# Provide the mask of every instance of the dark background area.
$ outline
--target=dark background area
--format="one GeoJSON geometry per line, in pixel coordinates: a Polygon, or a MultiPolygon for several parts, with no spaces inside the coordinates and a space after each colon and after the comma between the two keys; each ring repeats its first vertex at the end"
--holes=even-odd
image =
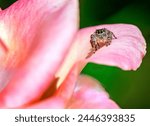
{"type": "MultiPolygon", "coordinates": [[[[86,66],[82,72],[82,73],[87,74],[92,76],[101,82],[110,95],[110,97],[114,100],[123,108],[150,108],[150,56],[149,52],[150,44],[149,46],[150,40],[150,4],[149,0],[95,0],[80,0],[80,28],[97,25],[103,24],[124,23],[133,24],[138,26],[142,32],[146,40],[147,44],[147,53],[143,60],[142,64],[138,70],[136,71],[124,71],[118,68],[90,63],[86,66]]],[[[0,7],[4,9],[5,8],[12,4],[16,0],[0,0],[0,7]]]]}

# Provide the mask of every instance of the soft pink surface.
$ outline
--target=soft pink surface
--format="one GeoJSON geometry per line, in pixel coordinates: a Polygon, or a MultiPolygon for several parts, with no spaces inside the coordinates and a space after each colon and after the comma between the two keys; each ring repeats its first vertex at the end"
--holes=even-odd
{"type": "Polygon", "coordinates": [[[47,98],[47,99],[29,106],[26,107],[29,108],[68,108],[77,109],[75,108],[82,109],[99,109],[97,108],[106,109],[117,109],[119,108],[117,104],[109,98],[109,96],[104,89],[100,86],[99,82],[92,78],[88,76],[83,75],[79,76],[77,80],[76,81],[77,75],[77,71],[75,67],[74,67],[68,75],[67,77],[60,87],[52,97],[47,98]]]}
{"type": "MultiPolygon", "coordinates": [[[[1,11],[0,16],[0,23],[4,25],[7,30],[8,28],[7,34],[9,43],[9,47],[13,44],[14,48],[8,47],[12,49],[9,50],[10,56],[6,55],[7,62],[5,68],[9,66],[9,70],[11,69],[15,72],[12,77],[8,83],[7,87],[0,93],[0,107],[15,107],[23,105],[36,99],[42,95],[43,91],[47,88],[54,77],[54,75],[59,68],[66,55],[71,44],[73,38],[78,28],[78,5],[76,0],[59,0],[56,2],[53,0],[20,0],[7,9],[3,11],[1,11]],[[16,63],[11,64],[12,59],[16,63]],[[15,54],[16,55],[10,55],[15,54]]],[[[1,39],[5,42],[4,37],[1,39]]],[[[4,79],[3,75],[0,79],[4,79]]],[[[5,83],[5,79],[1,82],[5,83]]]]}
{"type": "Polygon", "coordinates": [[[34,104],[29,106],[26,107],[28,108],[67,108],[67,106],[71,98],[76,84],[78,74],[77,72],[77,68],[75,64],[72,69],[70,71],[65,79],[61,85],[55,92],[52,96],[48,98],[34,104]]]}
{"type": "Polygon", "coordinates": [[[92,78],[88,76],[82,75],[78,78],[71,100],[70,98],[70,101],[68,105],[68,108],[77,108],[84,109],[82,108],[91,109],[91,108],[94,109],[110,109],[114,108],[113,109],[119,108],[117,104],[109,98],[109,96],[105,90],[100,86],[99,82],[92,78]]]}
{"type": "Polygon", "coordinates": [[[111,45],[107,47],[103,47],[96,52],[95,54],[90,57],[87,61],[91,62],[95,62],[95,63],[108,65],[120,67],[121,69],[128,70],[135,70],[139,67],[146,52],[146,44],[141,32],[140,31],[137,27],[133,25],[123,24],[114,24],[112,25],[103,25],[81,29],[78,34],[78,37],[76,41],[80,44],[80,47],[85,51],[81,51],[80,54],[79,58],[83,58],[82,59],[87,56],[87,54],[90,50],[91,46],[89,40],[90,42],[90,35],[95,32],[96,29],[106,28],[114,33],[117,38],[118,39],[113,39],[111,45]]]}

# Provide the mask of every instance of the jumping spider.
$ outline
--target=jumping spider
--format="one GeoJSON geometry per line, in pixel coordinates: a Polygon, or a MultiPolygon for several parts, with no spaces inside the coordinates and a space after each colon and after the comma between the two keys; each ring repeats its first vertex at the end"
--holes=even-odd
{"type": "Polygon", "coordinates": [[[92,47],[90,52],[86,58],[88,58],[93,54],[99,49],[103,47],[104,46],[109,46],[111,43],[112,39],[117,39],[117,38],[114,34],[114,33],[105,28],[101,28],[103,29],[97,29],[92,35],[91,33],[90,39],[91,37],[90,42],[92,47]]]}

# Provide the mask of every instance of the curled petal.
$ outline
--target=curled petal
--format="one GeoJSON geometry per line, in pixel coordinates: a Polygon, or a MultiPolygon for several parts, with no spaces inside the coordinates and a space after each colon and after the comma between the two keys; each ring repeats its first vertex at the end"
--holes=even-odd
{"type": "Polygon", "coordinates": [[[3,71],[1,75],[0,79],[5,79],[5,73],[13,72],[12,76],[9,81],[1,80],[0,82],[7,83],[7,87],[0,93],[0,107],[14,107],[21,106],[35,100],[42,95],[45,90],[49,85],[53,79],[57,70],[63,61],[67,52],[68,52],[69,48],[72,43],[72,40],[77,31],[78,27],[78,2],[75,0],[60,0],[56,1],[52,0],[20,0],[5,10],[0,12],[0,40],[2,40],[4,45],[8,48],[8,52],[4,54],[2,58],[5,59],[0,64],[0,71],[4,70],[3,71]]]}
{"type": "Polygon", "coordinates": [[[113,101],[111,100],[106,92],[103,87],[100,86],[99,82],[88,76],[82,75],[78,78],[77,84],[76,82],[76,87],[72,96],[72,97],[69,102],[68,107],[69,108],[73,108],[90,109],[106,109],[119,108],[117,104],[113,101]]]}
{"type": "Polygon", "coordinates": [[[78,34],[77,41],[76,41],[79,45],[79,47],[81,51],[80,56],[78,59],[85,59],[91,48],[90,41],[90,35],[95,32],[96,28],[97,29],[105,28],[113,32],[117,39],[113,39],[110,45],[106,47],[107,46],[105,46],[101,48],[94,54],[89,58],[86,60],[89,62],[95,62],[95,63],[108,65],[115,66],[119,67],[125,70],[135,70],[139,67],[146,52],[146,44],[144,39],[140,31],[136,26],[125,24],[115,24],[113,25],[102,25],[88,28],[82,29],[80,30],[78,34]]]}

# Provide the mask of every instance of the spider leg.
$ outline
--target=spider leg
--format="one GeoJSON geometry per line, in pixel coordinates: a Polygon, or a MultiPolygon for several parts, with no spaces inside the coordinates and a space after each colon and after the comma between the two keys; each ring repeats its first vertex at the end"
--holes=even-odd
{"type": "Polygon", "coordinates": [[[107,46],[109,46],[111,44],[111,40],[109,39],[108,39],[105,44],[107,46]]]}
{"type": "Polygon", "coordinates": [[[117,38],[112,31],[112,35],[116,40],[117,38]]]}
{"type": "Polygon", "coordinates": [[[90,41],[92,48],[94,48],[94,44],[95,42],[91,40],[90,41]]]}
{"type": "Polygon", "coordinates": [[[99,49],[98,44],[96,44],[94,50],[95,48],[95,52],[96,51],[99,49]]]}
{"type": "Polygon", "coordinates": [[[85,57],[86,59],[90,57],[96,52],[95,48],[91,48],[91,49],[87,56],[85,57]]]}

